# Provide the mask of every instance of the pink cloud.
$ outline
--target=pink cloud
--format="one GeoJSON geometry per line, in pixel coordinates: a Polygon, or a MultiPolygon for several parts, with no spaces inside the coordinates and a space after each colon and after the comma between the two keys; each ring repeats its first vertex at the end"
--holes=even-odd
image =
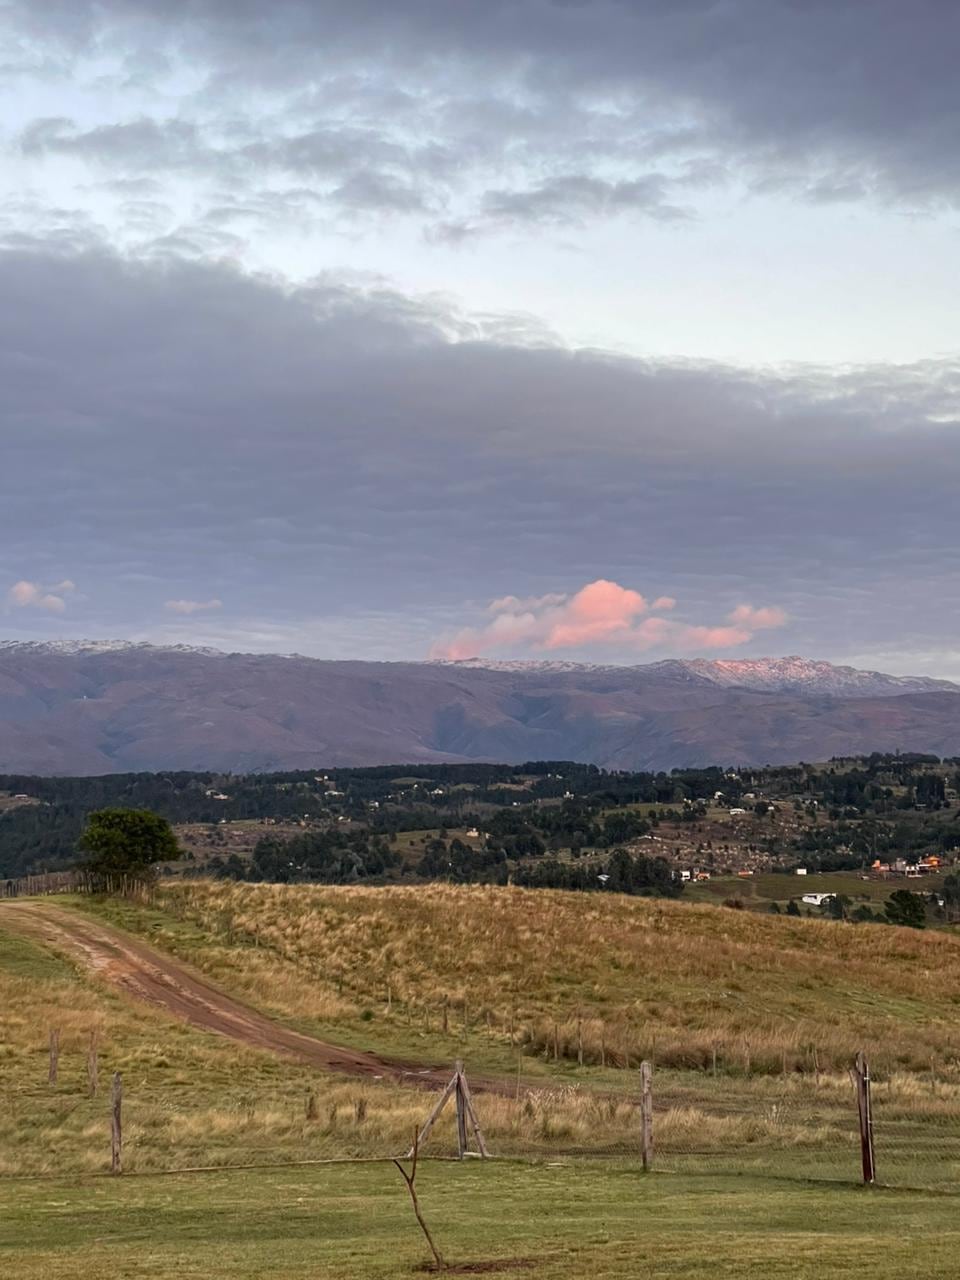
{"type": "Polygon", "coordinates": [[[494,616],[486,626],[463,629],[450,638],[436,642],[431,651],[431,657],[457,660],[493,654],[542,653],[616,645],[639,652],[660,648],[680,652],[734,648],[750,641],[756,631],[782,626],[787,617],[783,610],[772,606],[757,608],[747,604],[738,605],[720,625],[694,625],[657,615],[675,608],[677,601],[671,596],[659,596],[650,605],[641,593],[604,578],[585,585],[571,595],[553,593],[537,597],[505,596],[492,602],[487,611],[494,616]]]}
{"type": "Polygon", "coordinates": [[[646,611],[647,603],[641,594],[604,579],[599,579],[582,588],[564,604],[556,606],[558,617],[552,623],[542,645],[546,650],[572,648],[607,640],[619,633],[629,630],[634,618],[646,611]]]}
{"type": "Polygon", "coordinates": [[[75,584],[68,579],[48,589],[38,583],[22,580],[14,584],[7,593],[6,600],[9,607],[27,609],[31,608],[53,613],[63,613],[66,609],[65,595],[75,590],[75,584]]]}
{"type": "Polygon", "coordinates": [[[745,627],[752,631],[767,629],[774,629],[784,625],[787,619],[786,613],[778,607],[769,607],[755,608],[748,604],[741,604],[727,615],[727,621],[733,624],[745,627]]]}
{"type": "Polygon", "coordinates": [[[721,625],[719,626],[686,626],[679,628],[674,637],[675,646],[684,651],[692,651],[704,649],[713,650],[739,646],[752,639],[753,634],[749,629],[721,625]]]}

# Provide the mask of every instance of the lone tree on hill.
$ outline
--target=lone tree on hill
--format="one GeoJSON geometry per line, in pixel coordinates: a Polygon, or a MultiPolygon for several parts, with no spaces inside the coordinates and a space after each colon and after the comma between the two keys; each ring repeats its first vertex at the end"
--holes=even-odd
{"type": "Polygon", "coordinates": [[[174,834],[167,820],[148,810],[109,808],[90,813],[78,846],[89,856],[85,867],[96,874],[108,876],[128,875],[142,878],[151,874],[153,866],[160,861],[178,859],[180,852],[174,834]]]}

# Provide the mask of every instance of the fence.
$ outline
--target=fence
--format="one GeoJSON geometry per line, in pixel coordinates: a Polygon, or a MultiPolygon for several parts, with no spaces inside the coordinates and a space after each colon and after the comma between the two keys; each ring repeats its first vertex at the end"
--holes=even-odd
{"type": "Polygon", "coordinates": [[[656,1172],[704,1175],[747,1175],[853,1183],[864,1178],[863,1096],[867,1089],[870,1150],[878,1184],[960,1190],[960,1086],[904,1075],[867,1081],[864,1074],[772,1077],[707,1077],[702,1073],[644,1069],[625,1073],[624,1089],[608,1092],[524,1077],[522,1060],[515,1081],[491,1082],[480,1076],[462,1092],[455,1071],[444,1094],[388,1082],[315,1075],[306,1091],[288,1083],[236,1092],[222,1083],[203,1088],[148,1084],[145,1070],[128,1070],[122,1083],[92,1041],[86,1055],[66,1051],[51,1034],[49,1060],[34,1087],[14,1093],[0,1128],[0,1173],[142,1172],[390,1158],[407,1152],[415,1125],[422,1131],[424,1157],[492,1156],[525,1159],[602,1159],[656,1172]]]}
{"type": "Polygon", "coordinates": [[[76,869],[67,871],[45,873],[4,880],[0,880],[0,898],[13,898],[25,896],[74,892],[79,891],[82,875],[76,869]]]}

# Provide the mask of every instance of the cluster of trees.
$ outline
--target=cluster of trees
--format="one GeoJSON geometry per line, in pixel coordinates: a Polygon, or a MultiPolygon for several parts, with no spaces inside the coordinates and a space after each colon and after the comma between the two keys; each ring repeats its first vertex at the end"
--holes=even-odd
{"type": "Polygon", "coordinates": [[[621,893],[644,896],[679,897],[683,891],[683,883],[664,859],[631,854],[624,849],[617,849],[603,864],[563,863],[550,859],[516,868],[512,877],[513,883],[526,887],[621,893]]]}
{"type": "Polygon", "coordinates": [[[390,869],[398,865],[399,859],[383,838],[364,831],[334,831],[306,832],[286,841],[268,837],[259,841],[255,846],[249,868],[244,876],[234,877],[258,881],[289,883],[306,882],[347,884],[384,876],[390,869]]]}
{"type": "Polygon", "coordinates": [[[457,838],[447,841],[441,838],[434,838],[427,843],[423,856],[417,867],[417,874],[423,878],[448,880],[455,883],[468,883],[480,880],[492,880],[499,883],[505,882],[507,875],[507,858],[502,848],[488,846],[484,849],[476,850],[457,838]]]}
{"type": "MultiPolygon", "coordinates": [[[[934,894],[928,899],[923,895],[899,888],[893,892],[886,901],[882,911],[875,911],[865,903],[855,905],[852,898],[843,894],[833,895],[824,902],[824,909],[828,918],[856,923],[879,923],[916,928],[926,928],[928,909],[936,911],[940,909],[934,894]]],[[[803,914],[795,899],[790,899],[784,913],[789,916],[799,916],[803,914]]],[[[774,901],[769,909],[775,914],[781,914],[781,907],[774,901]]],[[[952,877],[958,880],[956,898],[960,903],[960,878],[952,877]]]]}

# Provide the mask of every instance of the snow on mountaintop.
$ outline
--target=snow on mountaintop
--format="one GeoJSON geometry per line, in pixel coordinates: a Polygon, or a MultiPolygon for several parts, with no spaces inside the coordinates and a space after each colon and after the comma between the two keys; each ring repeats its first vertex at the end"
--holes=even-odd
{"type": "Polygon", "coordinates": [[[899,693],[934,691],[960,691],[960,686],[948,680],[927,677],[897,676],[793,656],[779,658],[665,660],[653,663],[624,666],[557,661],[492,660],[479,657],[461,660],[439,660],[439,664],[461,669],[489,669],[495,671],[536,674],[629,671],[648,676],[658,675],[695,677],[725,688],[742,688],[756,691],[785,692],[847,697],[893,696],[899,693]]]}
{"type": "MultiPolygon", "coordinates": [[[[868,697],[939,691],[960,692],[960,685],[945,679],[915,676],[897,676],[793,656],[779,658],[737,659],[669,659],[637,665],[583,663],[566,660],[500,660],[477,657],[457,660],[441,659],[422,664],[397,663],[371,664],[396,666],[415,665],[448,667],[454,670],[485,670],[514,675],[564,676],[618,674],[643,680],[702,681],[722,688],[813,696],[868,697]]],[[[214,658],[244,656],[264,660],[284,658],[335,666],[337,660],[309,658],[299,654],[230,654],[215,648],[181,644],[159,645],[144,641],[82,640],[32,641],[0,640],[0,653],[45,656],[91,656],[111,654],[168,654],[214,658]]]]}
{"type": "Polygon", "coordinates": [[[692,671],[719,685],[780,692],[788,691],[857,696],[943,690],[958,691],[960,687],[951,681],[926,677],[898,676],[794,656],[782,658],[691,660],[684,664],[692,671]]]}
{"type": "Polygon", "coordinates": [[[86,639],[41,641],[0,640],[0,652],[15,652],[67,656],[129,652],[168,652],[209,656],[226,656],[223,651],[213,648],[179,644],[167,645],[157,645],[144,641],[130,641],[111,639],[90,640],[86,639]]]}

